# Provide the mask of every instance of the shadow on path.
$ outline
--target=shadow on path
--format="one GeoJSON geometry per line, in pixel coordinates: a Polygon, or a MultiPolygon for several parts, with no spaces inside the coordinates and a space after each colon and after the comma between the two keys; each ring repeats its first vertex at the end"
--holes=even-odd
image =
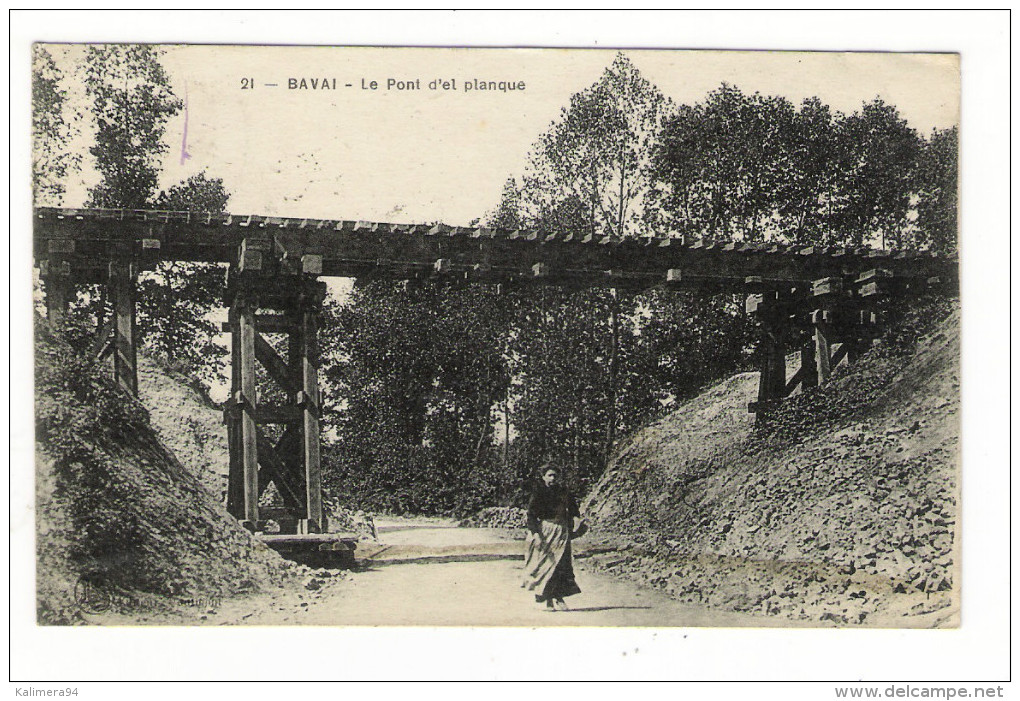
{"type": "Polygon", "coordinates": [[[568,613],[593,612],[628,609],[643,609],[645,610],[653,608],[650,606],[622,606],[600,606],[588,607],[568,608],[570,609],[555,611],[558,613],[568,613]]]}

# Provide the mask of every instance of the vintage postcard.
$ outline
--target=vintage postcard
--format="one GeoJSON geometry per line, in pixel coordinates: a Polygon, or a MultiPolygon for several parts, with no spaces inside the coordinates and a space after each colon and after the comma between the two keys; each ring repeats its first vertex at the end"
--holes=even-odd
{"type": "Polygon", "coordinates": [[[32,63],[33,253],[35,278],[36,618],[39,625],[816,627],[951,628],[960,625],[960,324],[958,246],[960,59],[958,54],[37,43],[32,63]]]}

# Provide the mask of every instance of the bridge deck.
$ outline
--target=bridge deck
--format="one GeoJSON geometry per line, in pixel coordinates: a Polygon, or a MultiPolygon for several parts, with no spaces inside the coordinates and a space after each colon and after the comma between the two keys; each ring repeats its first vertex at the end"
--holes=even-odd
{"type": "Polygon", "coordinates": [[[713,242],[672,237],[597,237],[578,233],[394,224],[362,221],[308,219],[245,215],[132,210],[38,208],[35,212],[34,242],[36,259],[67,262],[80,280],[104,274],[111,260],[128,257],[138,260],[143,268],[159,260],[220,262],[260,269],[265,272],[294,271],[328,276],[403,279],[440,275],[490,282],[534,282],[628,287],[708,285],[725,290],[744,290],[746,278],[760,278],[762,284],[803,284],[828,277],[853,275],[879,267],[899,278],[957,278],[957,261],[922,252],[792,246],[776,243],[713,242]]]}

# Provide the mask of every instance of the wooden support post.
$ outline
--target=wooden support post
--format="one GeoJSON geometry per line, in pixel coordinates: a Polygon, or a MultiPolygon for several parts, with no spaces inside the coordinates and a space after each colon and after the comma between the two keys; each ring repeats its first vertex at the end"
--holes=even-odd
{"type": "Polygon", "coordinates": [[[110,286],[113,299],[115,320],[114,363],[115,378],[118,384],[134,396],[138,394],[137,370],[136,286],[136,272],[133,263],[122,261],[116,261],[110,264],[110,286]]]}
{"type": "Polygon", "coordinates": [[[319,415],[320,401],[318,381],[319,352],[317,338],[317,322],[318,308],[320,301],[317,295],[313,294],[310,299],[303,300],[301,333],[300,345],[303,411],[302,436],[305,472],[307,529],[317,529],[324,528],[322,505],[320,439],[320,419],[319,415]]]}
{"type": "Polygon", "coordinates": [[[256,418],[257,400],[255,365],[255,327],[254,323],[255,307],[254,301],[244,295],[235,298],[239,344],[239,367],[233,370],[240,373],[240,387],[241,417],[240,421],[242,470],[243,477],[244,518],[252,527],[257,527],[259,519],[258,505],[259,495],[257,436],[256,418]]]}
{"type": "Polygon", "coordinates": [[[812,319],[814,330],[814,348],[817,382],[821,384],[827,381],[831,373],[830,361],[831,357],[831,330],[822,310],[813,312],[812,319]]]}
{"type": "Polygon", "coordinates": [[[847,351],[846,359],[848,363],[855,363],[859,358],[861,354],[861,342],[855,337],[850,337],[843,343],[846,347],[847,351]]]}
{"type": "Polygon", "coordinates": [[[784,347],[782,341],[782,329],[775,329],[769,336],[768,355],[769,371],[768,375],[769,389],[769,399],[773,400],[784,398],[786,394],[786,360],[784,347]]]}
{"type": "Polygon", "coordinates": [[[767,402],[785,397],[786,393],[786,367],[784,350],[776,329],[766,329],[762,338],[760,365],[760,375],[758,397],[758,402],[763,405],[767,402]]]}
{"type": "Polygon", "coordinates": [[[241,335],[239,331],[238,304],[231,303],[228,314],[229,328],[231,335],[231,392],[225,412],[225,418],[227,429],[229,460],[227,506],[228,512],[239,520],[245,519],[244,502],[244,469],[241,419],[242,405],[236,404],[235,399],[241,397],[241,335]]]}
{"type": "Polygon", "coordinates": [[[50,326],[55,330],[63,327],[66,320],[72,290],[69,275],[62,275],[60,270],[53,270],[53,268],[59,268],[60,264],[51,262],[47,266],[49,274],[44,277],[45,284],[47,319],[50,326]]]}
{"type": "Polygon", "coordinates": [[[814,343],[810,343],[801,348],[801,384],[803,389],[818,386],[818,369],[816,363],[816,355],[814,343]]]}
{"type": "Polygon", "coordinates": [[[750,289],[760,289],[760,293],[749,295],[746,304],[747,312],[757,315],[761,328],[761,339],[759,349],[759,363],[760,371],[758,395],[757,401],[751,405],[750,410],[759,413],[766,409],[769,403],[787,396],[785,348],[783,342],[786,330],[782,327],[783,320],[779,305],[781,301],[779,291],[772,289],[762,289],[760,280],[748,278],[747,282],[750,289]]]}

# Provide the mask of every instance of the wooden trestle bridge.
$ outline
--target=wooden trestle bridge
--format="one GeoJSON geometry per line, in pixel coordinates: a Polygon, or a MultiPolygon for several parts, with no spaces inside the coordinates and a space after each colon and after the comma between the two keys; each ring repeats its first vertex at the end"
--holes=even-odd
{"type": "Polygon", "coordinates": [[[129,391],[137,394],[135,302],[137,274],[163,260],[227,263],[225,299],[230,314],[232,387],[225,411],[229,448],[228,510],[251,530],[262,530],[258,497],[272,481],[282,496],[289,518],[278,519],[285,533],[306,534],[326,531],[321,492],[317,322],[326,287],[318,278],[330,276],[403,280],[432,278],[491,284],[602,287],[638,290],[654,287],[746,295],[746,310],[759,318],[761,330],[759,395],[749,409],[756,412],[796,390],[824,382],[841,359],[853,360],[874,338],[884,297],[920,293],[934,285],[951,289],[957,284],[958,262],[924,253],[734,242],[724,243],[669,237],[625,238],[523,230],[518,231],[206,213],[131,210],[38,208],[35,212],[34,247],[51,322],[61,323],[77,283],[107,284],[115,311],[109,326],[98,333],[96,354],[112,353],[116,380],[129,391]],[[256,391],[256,362],[283,389],[288,401],[277,406],[260,401],[256,391]],[[263,333],[287,334],[290,345],[285,359],[262,337],[263,333]],[[785,361],[789,352],[800,352],[800,367],[789,379],[785,361]],[[283,425],[282,435],[274,442],[262,428],[270,423],[283,425]]]}

